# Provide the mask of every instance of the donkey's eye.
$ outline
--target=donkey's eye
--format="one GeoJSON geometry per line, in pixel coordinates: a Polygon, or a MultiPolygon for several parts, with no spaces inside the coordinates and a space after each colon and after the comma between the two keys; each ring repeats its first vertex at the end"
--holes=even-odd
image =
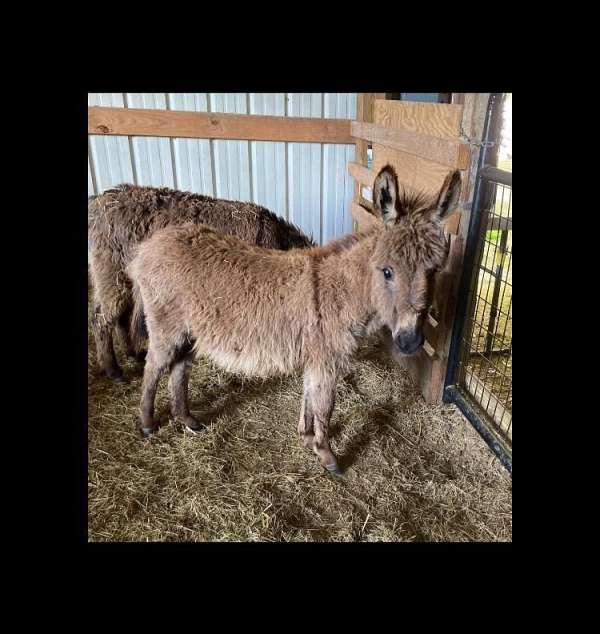
{"type": "Polygon", "coordinates": [[[387,268],[383,268],[382,271],[386,280],[390,280],[391,279],[393,275],[392,270],[386,267],[387,268]]]}

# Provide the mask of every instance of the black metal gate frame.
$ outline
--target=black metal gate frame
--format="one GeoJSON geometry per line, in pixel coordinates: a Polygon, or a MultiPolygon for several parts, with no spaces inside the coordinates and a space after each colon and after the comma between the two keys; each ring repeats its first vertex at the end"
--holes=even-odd
{"type": "Polygon", "coordinates": [[[457,383],[462,339],[467,314],[472,274],[477,264],[476,259],[481,232],[485,206],[489,195],[489,183],[493,182],[512,187],[512,173],[500,169],[490,164],[490,157],[495,154],[496,146],[499,141],[502,122],[502,93],[492,93],[489,100],[484,127],[482,148],[479,157],[474,195],[467,236],[462,274],[459,288],[456,315],[452,335],[447,370],[444,387],[443,402],[454,403],[470,422],[512,475],[512,451],[499,435],[488,425],[482,412],[469,399],[457,383]]]}

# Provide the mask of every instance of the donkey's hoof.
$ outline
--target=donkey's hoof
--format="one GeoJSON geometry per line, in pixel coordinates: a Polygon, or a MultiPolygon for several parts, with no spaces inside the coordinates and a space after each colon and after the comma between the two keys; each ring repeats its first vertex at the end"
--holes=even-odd
{"type": "Polygon", "coordinates": [[[148,428],[140,427],[140,432],[143,438],[148,438],[154,434],[154,433],[157,429],[156,427],[148,428]]]}
{"type": "Polygon", "coordinates": [[[203,432],[206,430],[206,426],[199,424],[195,426],[191,426],[187,424],[184,423],[184,431],[195,435],[203,432]]]}
{"type": "Polygon", "coordinates": [[[123,384],[128,383],[128,379],[125,376],[122,371],[109,371],[111,372],[107,372],[107,377],[114,382],[123,384]]]}
{"type": "Polygon", "coordinates": [[[337,463],[332,463],[334,464],[325,465],[325,470],[326,468],[327,472],[337,477],[343,477],[343,473],[340,469],[337,463]]]}

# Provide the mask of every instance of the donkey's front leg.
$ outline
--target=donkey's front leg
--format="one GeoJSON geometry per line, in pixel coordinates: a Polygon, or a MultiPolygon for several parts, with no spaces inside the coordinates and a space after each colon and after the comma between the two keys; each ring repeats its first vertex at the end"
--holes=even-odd
{"type": "Polygon", "coordinates": [[[337,460],[330,447],[328,436],[328,427],[335,402],[335,389],[337,381],[337,375],[334,371],[329,372],[322,369],[306,370],[304,378],[304,398],[299,430],[305,445],[312,448],[318,457],[321,464],[327,471],[336,475],[341,475],[337,460]]]}

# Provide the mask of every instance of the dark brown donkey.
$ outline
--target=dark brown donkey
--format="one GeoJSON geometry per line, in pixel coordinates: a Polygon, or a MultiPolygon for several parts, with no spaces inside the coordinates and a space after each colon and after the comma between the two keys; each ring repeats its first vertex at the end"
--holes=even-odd
{"type": "Polygon", "coordinates": [[[155,430],[154,401],[160,375],[167,367],[170,372],[169,385],[173,415],[193,432],[203,426],[188,412],[187,383],[192,354],[203,354],[228,371],[251,376],[265,376],[304,370],[304,393],[298,430],[306,447],[312,448],[327,471],[340,474],[338,463],[328,444],[328,425],[334,404],[336,380],[348,370],[350,359],[361,339],[385,325],[390,329],[400,354],[414,355],[423,343],[422,325],[429,303],[434,273],[444,267],[447,251],[441,221],[456,203],[460,188],[460,172],[449,173],[438,195],[432,198],[419,194],[399,193],[396,175],[389,165],[378,174],[374,187],[374,200],[384,221],[364,232],[343,237],[322,247],[276,251],[259,248],[201,226],[167,227],[143,242],[127,270],[143,303],[149,336],[141,399],[141,430],[145,436],[155,430]]]}
{"type": "Polygon", "coordinates": [[[88,200],[88,242],[91,279],[94,290],[94,310],[92,320],[98,363],[107,376],[118,381],[124,381],[123,373],[117,361],[113,344],[113,330],[116,330],[128,355],[139,358],[144,341],[144,332],[138,328],[138,341],[132,340],[129,335],[129,321],[133,304],[130,282],[125,273],[125,268],[132,259],[135,246],[160,228],[187,223],[204,224],[258,246],[285,250],[294,247],[314,246],[313,242],[297,228],[259,205],[220,199],[165,188],[143,187],[123,184],[88,200]]]}

